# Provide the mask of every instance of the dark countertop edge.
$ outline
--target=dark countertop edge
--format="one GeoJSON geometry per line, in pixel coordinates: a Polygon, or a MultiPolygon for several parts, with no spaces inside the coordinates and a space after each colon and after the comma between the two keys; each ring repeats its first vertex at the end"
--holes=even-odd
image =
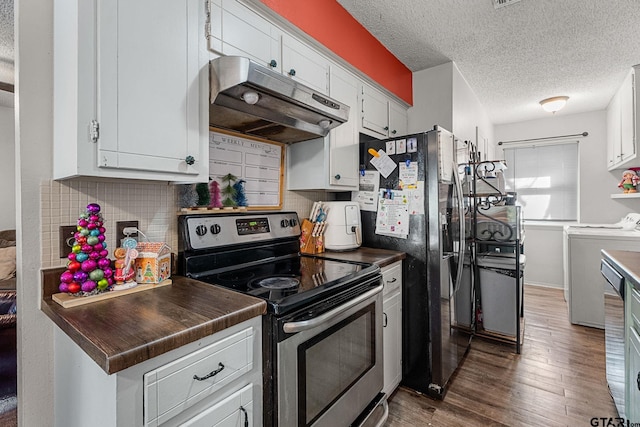
{"type": "MultiPolygon", "coordinates": [[[[93,341],[67,321],[64,316],[64,310],[52,299],[50,289],[56,289],[50,282],[50,278],[55,277],[60,271],[59,267],[42,271],[43,283],[43,298],[41,304],[41,311],[55,323],[73,341],[108,374],[113,374],[145,361],[221,331],[230,327],[266,313],[267,306],[266,302],[253,297],[242,295],[248,301],[244,306],[230,313],[223,314],[214,318],[204,320],[198,325],[187,327],[181,331],[174,332],[158,340],[148,342],[111,355],[104,351],[98,343],[93,341]]],[[[186,280],[178,276],[174,276],[174,281],[186,280]]],[[[220,287],[220,292],[234,292],[220,287]]],[[[207,284],[207,289],[213,289],[217,288],[207,284]]],[[[194,279],[185,279],[190,281],[194,279]]]]}
{"type": "Polygon", "coordinates": [[[624,278],[632,283],[636,288],[640,287],[640,252],[617,250],[603,250],[600,251],[606,259],[615,265],[624,278]]]}
{"type": "Polygon", "coordinates": [[[401,260],[405,259],[407,255],[405,252],[385,249],[362,247],[351,251],[326,251],[322,253],[312,255],[319,257],[332,259],[354,261],[367,262],[375,264],[382,268],[401,260]]]}
{"type": "Polygon", "coordinates": [[[266,313],[266,302],[261,301],[217,318],[206,321],[199,325],[168,336],[154,342],[145,343],[145,345],[132,348],[114,355],[109,355],[100,349],[100,347],[70,325],[59,312],[50,307],[57,303],[50,299],[44,300],[41,310],[90,357],[108,374],[113,374],[160,355],[221,331],[230,327],[266,313]],[[165,350],[154,351],[150,348],[157,348],[165,350]],[[132,363],[128,361],[132,359],[136,361],[132,363]],[[174,344],[166,345],[162,342],[174,344]]]}

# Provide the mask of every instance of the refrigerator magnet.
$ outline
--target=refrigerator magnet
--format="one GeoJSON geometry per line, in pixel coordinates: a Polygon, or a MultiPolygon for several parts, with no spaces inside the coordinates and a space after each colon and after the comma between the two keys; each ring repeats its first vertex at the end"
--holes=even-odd
{"type": "Polygon", "coordinates": [[[400,140],[396,140],[396,154],[402,154],[406,153],[407,149],[406,144],[406,139],[398,139],[400,140]]]}
{"type": "Polygon", "coordinates": [[[392,155],[396,153],[396,141],[387,141],[386,144],[386,154],[388,155],[392,155]]]}
{"type": "Polygon", "coordinates": [[[413,137],[414,138],[408,138],[406,141],[407,152],[410,153],[417,152],[417,138],[413,137]]]}

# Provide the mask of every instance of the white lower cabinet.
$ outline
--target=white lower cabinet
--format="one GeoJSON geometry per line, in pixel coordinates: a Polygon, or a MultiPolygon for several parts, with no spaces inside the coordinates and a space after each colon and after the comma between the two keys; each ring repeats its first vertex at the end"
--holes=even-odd
{"type": "Polygon", "coordinates": [[[398,261],[382,269],[384,287],[383,292],[383,353],[384,379],[383,392],[389,396],[398,386],[402,378],[402,261],[398,261]]]}
{"type": "Polygon", "coordinates": [[[193,427],[240,427],[246,425],[254,425],[253,420],[253,385],[250,384],[235,392],[218,402],[216,402],[210,407],[184,423],[180,426],[193,427]]]}
{"type": "Polygon", "coordinates": [[[55,345],[55,426],[82,427],[90,425],[109,427],[128,426],[229,426],[262,425],[262,346],[261,317],[256,317],[111,375],[107,375],[88,355],[63,332],[56,328],[55,345]]]}

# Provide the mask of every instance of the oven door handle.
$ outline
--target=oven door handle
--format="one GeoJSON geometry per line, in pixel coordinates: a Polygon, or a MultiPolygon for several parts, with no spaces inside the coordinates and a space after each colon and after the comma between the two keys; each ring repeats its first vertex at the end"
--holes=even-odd
{"type": "Polygon", "coordinates": [[[283,331],[287,333],[295,333],[312,329],[320,325],[355,306],[379,293],[383,290],[383,285],[380,285],[374,288],[338,307],[317,317],[308,320],[295,322],[286,322],[283,326],[283,331]]]}

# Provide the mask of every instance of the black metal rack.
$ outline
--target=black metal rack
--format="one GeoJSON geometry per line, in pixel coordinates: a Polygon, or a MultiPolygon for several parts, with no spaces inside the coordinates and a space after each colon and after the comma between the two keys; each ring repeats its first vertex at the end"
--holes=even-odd
{"type": "MultiPolygon", "coordinates": [[[[468,239],[470,251],[470,262],[476,306],[481,308],[480,273],[478,258],[481,253],[504,251],[513,254],[515,263],[516,299],[515,336],[492,331],[485,330],[480,322],[476,318],[474,335],[515,345],[517,354],[520,354],[524,332],[524,299],[522,295],[520,256],[523,252],[524,237],[521,233],[521,215],[519,206],[514,206],[515,195],[505,191],[499,180],[493,177],[497,170],[504,166],[505,162],[501,160],[487,161],[479,160],[479,154],[472,149],[470,162],[465,167],[466,195],[468,199],[467,208],[467,215],[469,228],[468,239]],[[515,220],[506,221],[505,219],[493,214],[497,209],[515,215],[515,220]],[[496,207],[506,207],[502,209],[496,207]]],[[[480,317],[477,308],[474,315],[480,317]]]]}

